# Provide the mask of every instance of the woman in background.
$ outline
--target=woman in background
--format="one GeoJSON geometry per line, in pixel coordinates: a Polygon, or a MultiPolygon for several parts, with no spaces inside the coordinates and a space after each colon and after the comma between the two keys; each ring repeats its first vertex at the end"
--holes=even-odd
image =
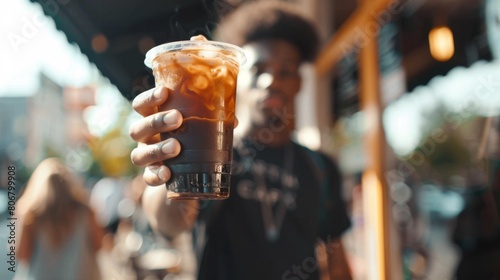
{"type": "Polygon", "coordinates": [[[22,267],[15,276],[20,279],[48,279],[52,280],[65,279],[101,279],[95,255],[102,245],[103,230],[97,225],[94,213],[88,203],[88,196],[82,182],[58,159],[51,158],[42,161],[34,171],[18,204],[22,227],[22,231],[18,247],[18,258],[22,267]]]}

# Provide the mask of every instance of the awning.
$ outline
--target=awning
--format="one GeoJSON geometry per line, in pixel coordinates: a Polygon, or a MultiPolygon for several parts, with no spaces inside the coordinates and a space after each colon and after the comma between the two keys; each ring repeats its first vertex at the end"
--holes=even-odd
{"type": "Polygon", "coordinates": [[[87,0],[64,0],[50,1],[30,0],[41,5],[46,15],[51,16],[54,20],[57,28],[65,33],[69,42],[77,44],[80,49],[119,90],[124,96],[130,99],[139,92],[153,86],[153,80],[149,70],[144,65],[144,55],[146,51],[155,45],[175,40],[184,40],[195,34],[203,34],[210,37],[210,33],[221,16],[232,7],[213,0],[148,0],[144,1],[128,0],[111,0],[107,1],[87,0]]]}

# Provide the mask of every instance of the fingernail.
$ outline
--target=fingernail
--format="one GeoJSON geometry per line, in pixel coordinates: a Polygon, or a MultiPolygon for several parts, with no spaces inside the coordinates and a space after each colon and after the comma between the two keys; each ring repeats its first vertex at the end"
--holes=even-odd
{"type": "Polygon", "coordinates": [[[165,166],[161,166],[158,170],[158,171],[157,175],[160,180],[165,181],[166,181],[167,171],[165,166]]]}
{"type": "Polygon", "coordinates": [[[161,92],[163,88],[164,87],[158,87],[154,90],[153,95],[156,99],[160,99],[161,97],[161,92]]]}
{"type": "Polygon", "coordinates": [[[166,141],[161,148],[161,151],[165,154],[172,154],[174,151],[174,145],[173,141],[166,141]]]}
{"type": "Polygon", "coordinates": [[[166,124],[171,125],[175,123],[176,123],[177,115],[175,112],[169,111],[171,112],[166,113],[163,118],[163,122],[166,124]]]}

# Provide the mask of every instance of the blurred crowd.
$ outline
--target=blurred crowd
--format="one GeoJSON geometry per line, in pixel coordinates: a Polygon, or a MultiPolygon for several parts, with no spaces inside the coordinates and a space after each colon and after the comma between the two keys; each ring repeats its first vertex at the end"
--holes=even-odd
{"type": "Polygon", "coordinates": [[[151,229],[141,209],[141,198],[145,185],[142,176],[130,179],[118,178],[102,178],[90,187],[86,186],[82,177],[66,165],[61,159],[49,158],[39,164],[32,175],[18,202],[19,207],[18,216],[22,228],[19,236],[17,256],[19,263],[14,279],[151,279],[193,279],[189,250],[190,236],[184,235],[175,240],[166,240],[157,238],[151,229]]]}

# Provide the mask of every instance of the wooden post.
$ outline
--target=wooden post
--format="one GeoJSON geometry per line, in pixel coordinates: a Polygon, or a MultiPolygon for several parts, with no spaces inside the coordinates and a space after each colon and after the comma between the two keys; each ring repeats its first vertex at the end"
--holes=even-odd
{"type": "Polygon", "coordinates": [[[366,168],[363,173],[362,180],[366,236],[368,257],[373,264],[367,268],[370,279],[390,279],[391,269],[390,271],[389,220],[389,208],[391,208],[388,191],[388,187],[385,181],[385,148],[386,144],[382,120],[383,108],[380,91],[380,75],[378,59],[377,37],[367,39],[364,47],[361,50],[359,58],[360,64],[360,101],[361,109],[364,114],[365,121],[364,123],[365,127],[364,144],[367,161],[366,168]]]}

